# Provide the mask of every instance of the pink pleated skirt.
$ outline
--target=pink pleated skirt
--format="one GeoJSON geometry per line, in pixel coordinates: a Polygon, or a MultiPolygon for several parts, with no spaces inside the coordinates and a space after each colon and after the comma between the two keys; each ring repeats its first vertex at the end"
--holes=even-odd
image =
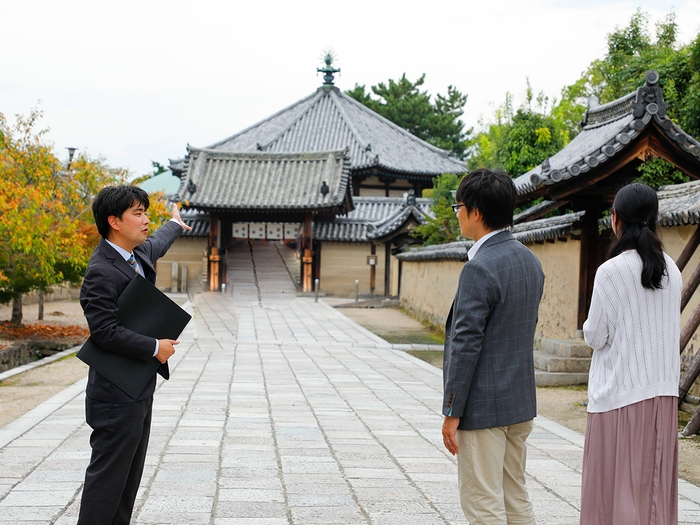
{"type": "Polygon", "coordinates": [[[678,521],[678,397],[660,396],[607,412],[588,414],[584,449],[580,525],[677,525],[678,521]]]}

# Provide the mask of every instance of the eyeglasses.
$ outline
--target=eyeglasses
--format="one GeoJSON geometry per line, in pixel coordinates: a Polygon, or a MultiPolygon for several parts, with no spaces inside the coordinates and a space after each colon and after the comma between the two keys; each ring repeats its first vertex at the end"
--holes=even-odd
{"type": "Polygon", "coordinates": [[[454,213],[458,213],[459,212],[459,208],[465,206],[465,204],[452,204],[451,207],[454,213]]]}

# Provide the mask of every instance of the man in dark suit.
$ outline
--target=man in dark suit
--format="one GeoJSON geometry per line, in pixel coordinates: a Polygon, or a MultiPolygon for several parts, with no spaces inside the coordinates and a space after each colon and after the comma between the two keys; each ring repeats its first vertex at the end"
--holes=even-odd
{"type": "Polygon", "coordinates": [[[442,430],[445,448],[457,455],[461,505],[467,519],[474,525],[535,525],[535,519],[525,485],[526,440],[532,429],[536,410],[536,396],[533,351],[533,343],[544,279],[540,263],[531,251],[516,240],[510,232],[517,190],[506,173],[480,169],[467,175],[458,187],[454,208],[458,218],[462,235],[475,241],[460,275],[455,298],[447,321],[443,371],[444,387],[443,413],[445,417],[442,430]]]}
{"type": "MultiPolygon", "coordinates": [[[[166,339],[158,340],[138,334],[119,325],[117,300],[137,271],[154,285],[156,276],[153,265],[169,248],[187,227],[181,220],[177,205],[173,205],[172,218],[151,236],[147,236],[149,220],[146,213],[149,206],[149,195],[139,187],[125,185],[104,187],[95,199],[92,206],[97,228],[102,237],[88,264],[80,295],[80,301],[93,339],[102,349],[146,360],[157,358],[161,363],[158,373],[168,379],[169,373],[167,359],[173,355],[177,341],[166,339]]],[[[156,384],[155,374],[139,397],[133,399],[90,367],[86,392],[86,420],[93,430],[90,440],[92,455],[86,474],[78,525],[128,525],[142,474],[150,431],[152,399],[156,384]]]]}

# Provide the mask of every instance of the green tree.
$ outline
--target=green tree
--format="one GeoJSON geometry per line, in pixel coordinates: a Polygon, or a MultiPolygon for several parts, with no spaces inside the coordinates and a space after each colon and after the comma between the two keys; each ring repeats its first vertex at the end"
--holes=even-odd
{"type": "Polygon", "coordinates": [[[0,114],[0,196],[0,303],[13,302],[12,323],[19,324],[22,318],[21,295],[33,290],[47,291],[51,286],[68,281],[74,282],[80,279],[96,242],[92,214],[86,213],[97,190],[106,184],[123,181],[123,172],[108,169],[101,162],[92,161],[83,155],[72,163],[70,172],[66,172],[44,137],[46,130],[36,130],[41,113],[33,109],[28,117],[18,116],[14,125],[9,124],[4,115],[0,114]]]}
{"type": "Polygon", "coordinates": [[[446,95],[438,94],[433,102],[427,91],[421,91],[420,87],[425,83],[425,73],[413,83],[407,79],[405,74],[397,81],[389,79],[388,83],[380,83],[370,88],[371,93],[366,90],[365,86],[356,84],[352,90],[346,91],[346,94],[418,137],[433,145],[451,152],[459,159],[464,159],[468,148],[468,137],[472,130],[464,130],[464,124],[460,119],[468,97],[452,86],[448,86],[446,95]]]}
{"type": "MultiPolygon", "coordinates": [[[[650,15],[642,10],[637,10],[626,27],[617,27],[607,38],[607,51],[603,58],[592,62],[577,82],[562,91],[562,103],[570,107],[585,107],[589,96],[596,95],[602,103],[610,102],[632,92],[644,84],[646,71],[653,69],[658,71],[665,101],[669,103],[667,115],[682,127],[686,132],[695,137],[700,137],[700,34],[691,42],[684,45],[678,42],[678,26],[676,22],[676,15],[672,12],[656,23],[653,36],[649,27],[650,15]]],[[[641,167],[642,178],[653,186],[679,180],[668,163],[656,162],[641,167]]]]}
{"type": "Polygon", "coordinates": [[[525,101],[515,112],[513,108],[512,97],[508,92],[504,103],[496,109],[490,122],[481,122],[483,130],[476,135],[473,155],[468,159],[468,168],[473,169],[481,167],[504,170],[514,177],[526,172],[556,153],[568,143],[573,132],[570,122],[578,112],[576,108],[568,105],[555,105],[553,109],[549,109],[549,101],[542,91],[535,97],[528,80],[525,101]]]}
{"type": "Polygon", "coordinates": [[[424,195],[429,194],[432,199],[431,209],[436,216],[413,230],[413,236],[422,238],[425,245],[448,243],[458,240],[460,236],[459,222],[451,206],[454,202],[452,192],[458,188],[462,176],[451,174],[445,174],[433,179],[433,189],[424,191],[424,195]]]}

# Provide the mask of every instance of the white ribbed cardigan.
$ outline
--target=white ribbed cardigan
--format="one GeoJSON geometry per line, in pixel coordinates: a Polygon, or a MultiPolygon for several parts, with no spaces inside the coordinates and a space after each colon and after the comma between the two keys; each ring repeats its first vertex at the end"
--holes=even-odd
{"type": "Polygon", "coordinates": [[[680,299],[682,287],[681,275],[674,261],[664,253],[668,275],[662,279],[662,289],[652,290],[644,288],[641,283],[642,260],[636,250],[629,250],[605,262],[597,270],[588,318],[583,327],[585,341],[594,350],[589,374],[588,395],[588,412],[605,412],[658,396],[677,396],[680,371],[679,349],[680,331],[680,299]]]}

